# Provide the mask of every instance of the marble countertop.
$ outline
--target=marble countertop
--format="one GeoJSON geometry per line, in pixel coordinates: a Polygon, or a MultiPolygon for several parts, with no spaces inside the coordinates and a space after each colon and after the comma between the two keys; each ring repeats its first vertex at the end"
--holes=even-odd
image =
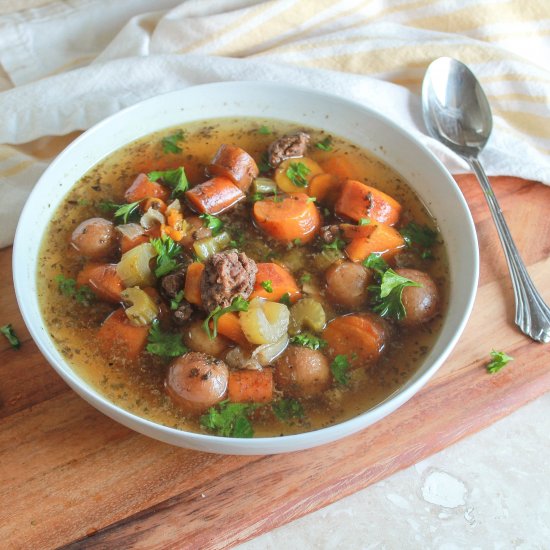
{"type": "Polygon", "coordinates": [[[285,548],[316,549],[374,549],[413,548],[447,550],[470,549],[502,549],[541,550],[550,548],[550,392],[504,419],[413,466],[346,498],[239,546],[237,550],[260,550],[285,548]]]}

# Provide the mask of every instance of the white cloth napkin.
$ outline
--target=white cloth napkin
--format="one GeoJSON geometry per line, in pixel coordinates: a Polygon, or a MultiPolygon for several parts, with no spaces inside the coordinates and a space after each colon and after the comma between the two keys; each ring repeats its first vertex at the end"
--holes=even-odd
{"type": "Polygon", "coordinates": [[[420,108],[420,85],[427,64],[443,54],[463,60],[476,73],[487,93],[495,116],[494,133],[481,159],[489,175],[513,175],[550,184],[550,5],[548,0],[432,0],[417,1],[405,0],[189,0],[181,2],[174,0],[79,0],[65,1],[19,0],[40,7],[9,13],[0,5],[0,214],[2,222],[0,248],[12,242],[18,216],[26,198],[60,143],[51,138],[87,128],[116,111],[151,96],[200,83],[228,80],[282,81],[345,96],[377,110],[396,121],[430,147],[453,173],[468,171],[466,163],[426,135],[420,108]]]}

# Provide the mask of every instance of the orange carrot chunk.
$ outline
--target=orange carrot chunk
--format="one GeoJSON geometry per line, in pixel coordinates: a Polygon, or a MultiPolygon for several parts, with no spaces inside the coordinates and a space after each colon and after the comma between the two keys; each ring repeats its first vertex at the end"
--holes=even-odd
{"type": "Polygon", "coordinates": [[[229,179],[225,177],[215,177],[194,187],[185,193],[185,195],[191,206],[198,212],[216,215],[230,208],[245,198],[245,194],[229,179]]]}
{"type": "Polygon", "coordinates": [[[352,219],[358,222],[361,218],[366,218],[390,225],[395,225],[399,218],[401,210],[401,206],[395,199],[375,188],[354,180],[347,180],[344,185],[335,206],[335,211],[338,215],[352,219]]]}
{"type": "Polygon", "coordinates": [[[312,240],[320,226],[321,220],[319,213],[313,201],[307,200],[310,198],[304,193],[290,194],[284,198],[271,197],[255,202],[253,209],[253,216],[258,226],[269,235],[279,241],[287,243],[300,239],[301,243],[306,243],[312,240]]]}
{"type": "Polygon", "coordinates": [[[323,205],[332,206],[338,198],[345,180],[342,179],[332,174],[326,173],[322,173],[314,176],[309,183],[308,193],[311,197],[315,197],[318,203],[323,205]]]}
{"type": "Polygon", "coordinates": [[[242,370],[230,371],[228,383],[228,397],[229,401],[239,403],[247,402],[262,403],[267,403],[273,400],[273,375],[270,367],[262,370],[242,370]]]}
{"type": "Polygon", "coordinates": [[[135,360],[145,348],[148,338],[149,326],[135,326],[131,325],[123,309],[121,308],[114,311],[104,322],[97,333],[99,349],[105,354],[112,355],[117,355],[131,360],[135,360]]]}
{"type": "Polygon", "coordinates": [[[347,224],[342,224],[341,227],[345,240],[351,240],[344,250],[352,261],[359,262],[364,260],[372,253],[380,254],[386,261],[391,260],[396,254],[401,249],[405,246],[405,242],[401,234],[394,228],[384,224],[381,223],[362,226],[354,226],[347,224]]]}
{"type": "Polygon", "coordinates": [[[338,355],[345,355],[351,367],[356,368],[366,366],[376,361],[381,354],[385,346],[387,334],[387,328],[384,321],[379,317],[373,314],[365,314],[349,315],[338,317],[329,323],[323,332],[323,337],[328,343],[327,351],[334,357],[338,355]]]}
{"type": "Polygon", "coordinates": [[[249,348],[250,344],[245,335],[242,329],[238,315],[233,312],[229,312],[222,315],[218,318],[218,333],[238,344],[242,348],[249,348]]]}
{"type": "Polygon", "coordinates": [[[214,157],[211,164],[207,168],[209,175],[228,178],[238,187],[244,192],[248,190],[254,178],[258,176],[259,170],[253,158],[245,151],[239,147],[222,143],[214,157]]]}
{"type": "Polygon", "coordinates": [[[125,287],[117,272],[116,264],[106,264],[88,263],[77,276],[77,283],[80,285],[86,285],[90,286],[99,299],[110,302],[115,303],[121,302],[121,293],[125,287]]]}
{"type": "Polygon", "coordinates": [[[292,303],[296,301],[301,297],[301,293],[293,275],[280,265],[273,263],[256,263],[258,270],[254,287],[250,300],[256,297],[260,297],[272,301],[279,301],[283,295],[288,294],[292,303]]]}
{"type": "Polygon", "coordinates": [[[204,264],[200,262],[194,262],[188,266],[185,280],[184,291],[185,299],[189,302],[196,305],[202,305],[202,300],[200,288],[201,284],[201,280],[204,268],[204,264]]]}
{"type": "Polygon", "coordinates": [[[130,203],[142,200],[148,198],[158,198],[166,202],[170,196],[170,190],[161,184],[150,181],[145,173],[140,173],[129,188],[125,191],[125,198],[126,202],[130,203]]]}
{"type": "Polygon", "coordinates": [[[355,179],[359,177],[360,172],[354,165],[350,158],[344,155],[332,155],[328,158],[320,162],[320,165],[325,172],[333,175],[344,180],[349,179],[355,179]]]}

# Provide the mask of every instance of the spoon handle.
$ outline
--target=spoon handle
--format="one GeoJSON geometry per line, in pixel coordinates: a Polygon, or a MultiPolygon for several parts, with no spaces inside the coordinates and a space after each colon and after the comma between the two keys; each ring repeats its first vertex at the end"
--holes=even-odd
{"type": "Polygon", "coordinates": [[[467,159],[475,173],[483,190],[497,229],[498,234],[502,244],[510,273],[515,297],[516,309],[515,322],[524,333],[539,342],[546,343],[550,341],[550,309],[545,303],[535,287],[520,256],[486,174],[477,158],[469,158],[467,159]]]}

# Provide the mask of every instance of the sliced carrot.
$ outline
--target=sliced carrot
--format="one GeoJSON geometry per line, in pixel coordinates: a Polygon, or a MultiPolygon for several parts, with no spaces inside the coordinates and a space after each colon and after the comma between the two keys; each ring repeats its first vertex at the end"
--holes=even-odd
{"type": "Polygon", "coordinates": [[[125,200],[130,203],[142,200],[148,198],[158,198],[164,201],[168,200],[170,194],[170,190],[164,186],[158,183],[149,180],[146,174],[140,173],[129,188],[125,191],[125,200]]]}
{"type": "Polygon", "coordinates": [[[165,202],[159,198],[152,197],[147,199],[142,203],[141,210],[146,213],[150,207],[164,214],[166,210],[167,206],[165,202]]]}
{"type": "Polygon", "coordinates": [[[161,224],[161,233],[162,233],[172,238],[175,242],[179,242],[185,235],[183,219],[183,214],[178,210],[174,208],[168,210],[166,214],[166,218],[167,224],[161,224]]]}
{"type": "Polygon", "coordinates": [[[77,283],[81,285],[86,285],[90,286],[95,294],[102,300],[110,302],[117,303],[121,301],[121,293],[125,287],[117,272],[116,264],[95,264],[89,263],[83,269],[77,276],[77,283]]]}
{"type": "Polygon", "coordinates": [[[208,173],[212,176],[219,176],[228,178],[238,187],[244,192],[248,190],[254,178],[258,177],[259,171],[258,166],[252,157],[245,151],[239,147],[222,143],[214,157],[211,164],[207,167],[208,173]]]}
{"type": "Polygon", "coordinates": [[[194,187],[185,193],[185,195],[190,204],[196,211],[213,215],[221,213],[235,205],[238,202],[245,198],[245,195],[230,179],[223,177],[215,177],[194,187]]]}
{"type": "Polygon", "coordinates": [[[368,186],[358,181],[352,180],[347,180],[343,186],[339,197],[335,205],[335,212],[339,215],[358,221],[362,218],[366,218],[390,225],[395,225],[399,218],[401,210],[401,205],[394,199],[376,188],[368,186]]]}
{"type": "Polygon", "coordinates": [[[301,297],[301,293],[293,275],[280,265],[273,263],[256,263],[258,270],[253,291],[249,299],[260,297],[272,301],[279,301],[283,295],[288,294],[292,303],[296,301],[301,297]],[[265,287],[271,287],[272,292],[267,291],[265,287]],[[265,286],[261,285],[265,282],[265,286]]]}
{"type": "Polygon", "coordinates": [[[149,328],[148,326],[135,326],[131,325],[123,309],[121,308],[116,310],[104,321],[97,334],[97,340],[99,348],[103,353],[113,356],[115,354],[132,360],[136,359],[144,349],[147,343],[149,328]]]}
{"type": "Polygon", "coordinates": [[[254,218],[258,226],[269,235],[277,240],[288,243],[300,238],[301,243],[306,243],[312,240],[320,226],[321,220],[319,213],[313,201],[304,193],[290,194],[283,198],[271,197],[255,202],[253,209],[254,218]]]}
{"type": "Polygon", "coordinates": [[[266,368],[262,370],[240,370],[230,371],[228,383],[228,398],[230,402],[242,403],[244,402],[267,403],[273,400],[273,376],[271,368],[266,368]]]}
{"type": "Polygon", "coordinates": [[[249,348],[250,344],[245,335],[242,329],[238,315],[233,312],[229,312],[222,315],[218,318],[218,333],[238,344],[242,348],[249,348]]]}
{"type": "Polygon", "coordinates": [[[344,180],[349,179],[356,179],[360,177],[360,171],[354,164],[348,155],[331,155],[330,157],[320,162],[320,165],[324,171],[344,180]]]}
{"type": "Polygon", "coordinates": [[[277,185],[281,190],[287,193],[300,193],[307,190],[312,178],[316,175],[322,173],[322,168],[312,159],[305,156],[300,158],[290,158],[283,161],[277,168],[275,172],[274,178],[277,185]],[[303,171],[300,178],[302,185],[297,185],[289,178],[288,173],[292,173],[293,169],[300,169],[303,171]]]}
{"type": "Polygon", "coordinates": [[[332,206],[337,200],[343,185],[345,181],[337,176],[327,173],[322,173],[314,176],[311,180],[308,189],[308,193],[311,197],[315,197],[318,203],[329,206],[332,206]]]}
{"type": "MultiPolygon", "coordinates": [[[[357,262],[365,260],[371,253],[375,253],[379,254],[387,261],[391,260],[397,253],[401,249],[405,247],[405,242],[401,234],[395,228],[380,223],[372,226],[372,230],[367,236],[357,236],[353,237],[350,243],[346,246],[345,251],[350,259],[357,262]]],[[[351,233],[344,230],[344,235],[347,239],[351,233]]]]}
{"type": "Polygon", "coordinates": [[[185,280],[184,291],[184,295],[187,301],[196,305],[202,305],[202,300],[200,286],[201,288],[201,280],[204,268],[204,264],[200,262],[193,262],[188,266],[185,280]]]}
{"type": "Polygon", "coordinates": [[[323,332],[323,338],[328,344],[327,350],[331,356],[346,355],[351,368],[356,368],[365,366],[377,360],[385,347],[387,332],[387,327],[381,318],[372,314],[365,314],[349,315],[338,317],[329,323],[323,332]]]}

